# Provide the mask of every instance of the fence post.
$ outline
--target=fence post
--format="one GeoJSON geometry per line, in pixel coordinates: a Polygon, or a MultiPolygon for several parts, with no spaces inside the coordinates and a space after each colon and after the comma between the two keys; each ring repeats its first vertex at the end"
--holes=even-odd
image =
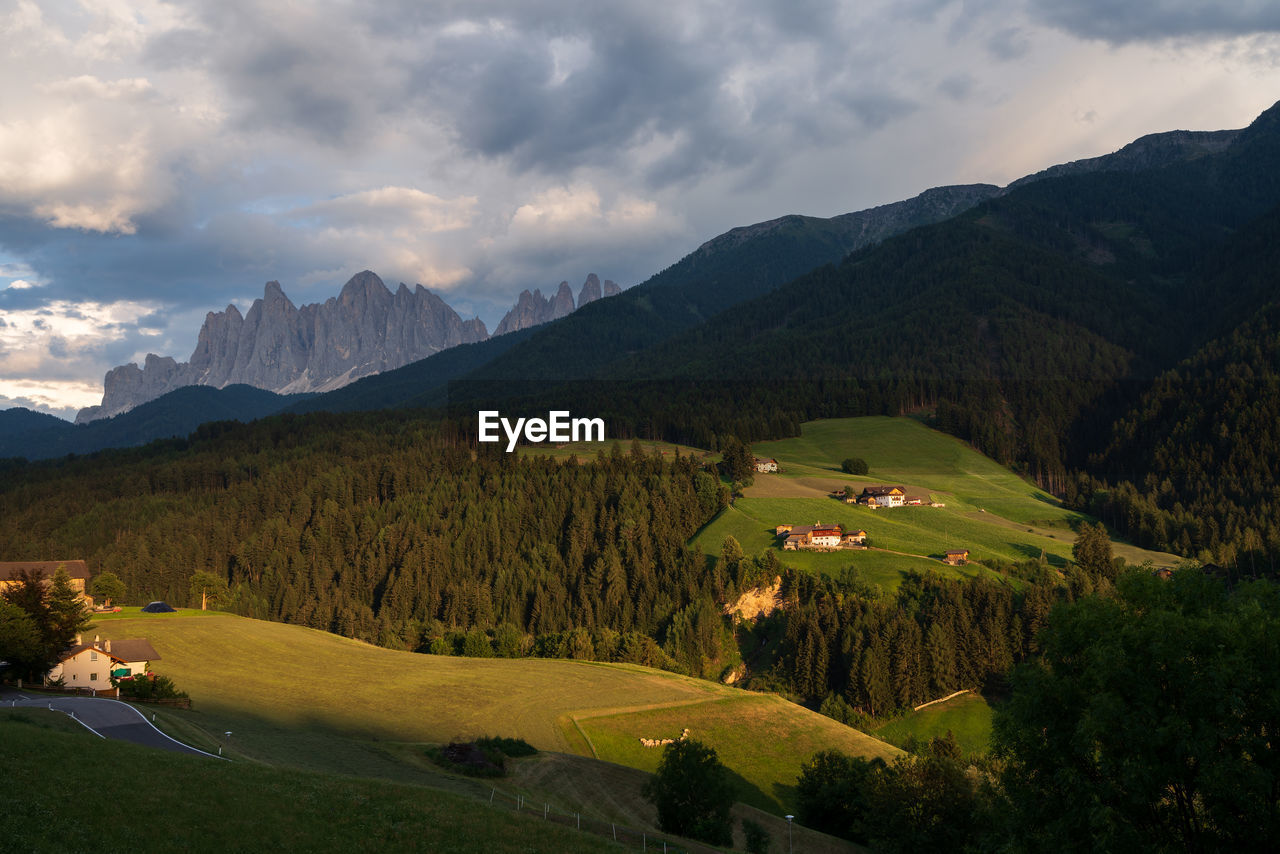
{"type": "Polygon", "coordinates": [[[491,789],[491,795],[489,801],[490,805],[492,805],[493,804],[494,796],[496,792],[496,788],[492,788],[494,789],[491,789]]]}
{"type": "Polygon", "coordinates": [[[616,829],[616,825],[611,823],[612,834],[613,836],[613,841],[617,841],[616,829]]]}
{"type": "Polygon", "coordinates": [[[549,805],[544,802],[544,820],[546,820],[548,815],[549,805]]]}
{"type": "Polygon", "coordinates": [[[580,815],[579,813],[575,813],[575,814],[577,829],[580,830],[580,815]]]}

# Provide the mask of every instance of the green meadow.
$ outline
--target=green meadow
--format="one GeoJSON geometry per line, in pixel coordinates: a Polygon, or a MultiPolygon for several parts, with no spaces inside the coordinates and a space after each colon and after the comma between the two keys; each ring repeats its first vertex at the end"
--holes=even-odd
{"type": "Polygon", "coordinates": [[[785,471],[779,476],[792,479],[820,476],[834,485],[884,483],[907,484],[909,494],[933,493],[954,511],[969,512],[983,510],[1014,522],[1078,523],[1085,517],[1063,508],[1057,499],[955,438],[931,429],[910,418],[870,417],[823,420],[803,424],[801,437],[758,444],[752,447],[757,456],[778,458],[785,471]],[[851,457],[863,458],[869,465],[868,476],[847,476],[839,470],[842,460],[851,457]]]}
{"type": "MultiPolygon", "coordinates": [[[[949,567],[940,561],[948,549],[968,549],[974,561],[1019,562],[1045,555],[1050,565],[1062,566],[1070,559],[1075,527],[1090,519],[1063,507],[1057,499],[959,441],[908,418],[868,417],[804,423],[801,437],[757,444],[752,449],[757,456],[777,458],[781,472],[756,475],[752,486],[692,539],[707,555],[717,555],[726,536],[733,535],[750,556],[775,548],[784,563],[806,571],[836,576],[852,567],[861,580],[891,592],[907,571],[931,571],[953,576],[988,573],[982,566],[949,567]],[[842,524],[848,529],[866,529],[871,549],[828,552],[782,552],[774,530],[781,524],[813,524],[817,522],[842,524]],[[848,485],[857,491],[874,484],[905,485],[907,494],[946,505],[872,509],[844,503],[830,496],[848,485]],[[868,475],[848,475],[839,470],[842,460],[855,456],[868,462],[868,475]]],[[[1116,544],[1115,553],[1134,563],[1149,559],[1157,565],[1174,565],[1174,556],[1116,544]]]]}
{"type": "Polygon", "coordinates": [[[604,839],[449,793],[400,784],[271,767],[249,762],[221,762],[100,739],[74,724],[78,732],[65,730],[68,719],[56,711],[0,710],[0,765],[11,782],[6,797],[2,850],[31,852],[212,851],[341,852],[378,850],[489,854],[495,851],[550,852],[594,852],[613,847],[604,839]],[[68,808],[77,792],[90,798],[86,809],[68,808]],[[99,792],[106,802],[94,805],[94,794],[99,792]]]}
{"type": "Polygon", "coordinates": [[[600,759],[652,772],[656,770],[663,749],[644,746],[639,739],[679,738],[686,728],[690,737],[712,747],[738,780],[740,801],[775,813],[794,811],[795,780],[799,776],[802,763],[821,750],[834,748],[851,755],[890,760],[901,752],[887,743],[845,726],[830,727],[829,720],[771,694],[750,694],[692,705],[673,706],[576,717],[600,759]]]}
{"type": "Polygon", "coordinates": [[[194,615],[125,613],[98,621],[90,631],[114,638],[147,637],[161,654],[152,669],[170,677],[193,698],[192,711],[161,710],[156,718],[171,734],[198,747],[247,761],[446,787],[474,794],[485,785],[464,779],[441,780],[441,772],[421,760],[417,745],[492,735],[517,736],[544,750],[595,757],[646,771],[655,767],[657,753],[619,750],[608,734],[628,732],[649,738],[650,716],[677,715],[683,726],[719,750],[728,768],[746,782],[744,801],[775,812],[795,809],[788,793],[802,762],[820,745],[838,744],[861,756],[896,754],[896,748],[780,698],[636,666],[542,659],[486,659],[433,656],[384,649],[315,630],[221,614],[194,615]],[[598,721],[611,720],[615,729],[598,730],[598,721]]]}
{"type": "Polygon", "coordinates": [[[967,693],[946,701],[912,712],[893,720],[874,730],[876,736],[903,748],[911,738],[921,742],[951,732],[966,755],[984,755],[990,751],[993,711],[987,700],[978,694],[967,693]]]}

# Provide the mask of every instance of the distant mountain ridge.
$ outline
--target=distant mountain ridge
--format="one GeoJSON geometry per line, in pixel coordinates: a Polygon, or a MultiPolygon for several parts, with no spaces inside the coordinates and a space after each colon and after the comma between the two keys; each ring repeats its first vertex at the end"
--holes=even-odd
{"type": "Polygon", "coordinates": [[[950,185],[929,189],[912,198],[830,218],[790,215],[732,229],[707,241],[680,260],[596,310],[580,313],[546,326],[472,375],[473,379],[497,381],[509,379],[552,380],[597,378],[609,375],[610,365],[629,359],[702,324],[731,307],[769,294],[797,277],[914,228],[942,222],[1024,186],[1052,178],[1106,172],[1135,173],[1200,159],[1228,150],[1242,134],[1242,130],[1198,131],[1177,130],[1146,135],[1110,154],[1060,164],[1019,179],[1002,188],[991,184],[950,185]]]}
{"type": "MultiPolygon", "coordinates": [[[[77,423],[99,418],[186,384],[244,382],[261,387],[267,380],[279,383],[272,390],[330,392],[363,377],[360,393],[331,401],[335,409],[422,405],[422,401],[439,399],[444,382],[469,374],[471,379],[566,379],[608,376],[610,363],[636,355],[703,323],[731,306],[762,296],[802,274],[912,228],[943,221],[1022,186],[1055,177],[1110,171],[1131,173],[1202,158],[1232,147],[1242,130],[1200,132],[1180,130],[1146,135],[1113,153],[1054,166],[1015,181],[1005,188],[983,183],[932,188],[913,198],[827,219],[794,215],[736,228],[707,241],[673,265],[625,292],[606,279],[602,289],[595,274],[588,276],[578,297],[576,311],[567,281],[550,297],[526,290],[496,328],[495,335],[517,330],[533,332],[511,345],[471,353],[446,365],[431,357],[447,347],[359,364],[339,346],[302,371],[296,367],[306,353],[306,335],[276,335],[245,350],[262,362],[253,372],[227,370],[226,365],[250,367],[254,360],[245,357],[233,331],[248,324],[234,309],[210,314],[190,364],[150,355],[141,369],[129,364],[108,373],[103,406],[81,410],[77,423]],[[386,385],[365,386],[381,373],[421,361],[421,368],[386,385]],[[622,295],[598,306],[597,296],[622,295]]],[[[287,316],[293,306],[270,283],[261,303],[287,316]]],[[[486,341],[482,323],[464,339],[460,325],[456,344],[486,341]]],[[[323,409],[330,405],[324,393],[294,408],[323,409]]],[[[440,299],[419,286],[412,296],[434,302],[453,313],[440,299]]],[[[343,288],[344,295],[360,279],[368,290],[378,291],[361,273],[343,288]]],[[[395,297],[410,293],[404,285],[395,297]]],[[[292,310],[301,315],[313,306],[292,310]]]]}
{"type": "Polygon", "coordinates": [[[494,332],[495,336],[533,327],[566,317],[576,309],[605,297],[614,296],[621,293],[621,288],[610,280],[605,280],[603,288],[596,274],[590,273],[580,292],[576,306],[568,282],[562,280],[555,295],[551,297],[544,297],[538,288],[531,293],[526,289],[519,295],[517,303],[504,317],[494,332]]]}
{"type": "Polygon", "coordinates": [[[85,455],[104,449],[137,446],[159,439],[185,438],[203,424],[218,421],[251,421],[268,416],[304,399],[307,395],[283,395],[241,384],[223,387],[189,386],[180,388],[112,417],[100,419],[88,424],[72,424],[56,417],[19,408],[0,411],[0,458],[44,459],[72,454],[85,455]]]}
{"type": "MultiPolygon", "coordinates": [[[[419,284],[412,291],[403,282],[393,294],[376,274],[366,270],[350,278],[336,298],[297,308],[273,280],[243,316],[235,306],[207,314],[195,349],[187,363],[149,353],[141,368],[132,363],[111,369],[104,379],[103,403],[80,410],[75,423],[82,424],[114,416],[180,387],[201,385],[220,388],[239,383],[285,395],[331,391],[362,378],[409,364],[458,345],[486,341],[490,336],[481,319],[463,320],[444,300],[419,284]]],[[[503,318],[496,334],[532,327],[565,316],[576,308],[566,281],[552,301],[524,290],[517,305],[503,318]]],[[[594,273],[584,283],[578,305],[621,292],[613,282],[606,280],[603,289],[594,273]]]]}

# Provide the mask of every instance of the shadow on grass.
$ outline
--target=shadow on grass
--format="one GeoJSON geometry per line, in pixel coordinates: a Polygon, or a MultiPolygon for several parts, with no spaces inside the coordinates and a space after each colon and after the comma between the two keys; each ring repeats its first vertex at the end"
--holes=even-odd
{"type": "Polygon", "coordinates": [[[773,794],[773,799],[777,805],[781,806],[785,813],[792,813],[796,810],[798,785],[776,782],[772,784],[773,794]]]}

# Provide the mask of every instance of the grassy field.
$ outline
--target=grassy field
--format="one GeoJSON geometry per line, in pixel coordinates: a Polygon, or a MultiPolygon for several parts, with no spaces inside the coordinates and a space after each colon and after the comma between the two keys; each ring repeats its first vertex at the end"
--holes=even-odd
{"type": "Polygon", "coordinates": [[[539,852],[593,852],[617,849],[606,840],[451,794],[404,785],[179,755],[97,738],[84,730],[63,733],[57,712],[44,712],[48,723],[0,711],[0,766],[13,784],[7,787],[1,851],[82,852],[263,851],[288,852],[416,851],[484,854],[501,851],[539,852]],[[113,806],[64,809],[72,792],[102,793],[113,806]]]}
{"type": "Polygon", "coordinates": [[[859,755],[883,755],[896,749],[829,719],[779,699],[636,666],[535,659],[512,660],[452,658],[391,651],[310,629],[226,615],[152,615],[127,612],[100,620],[89,631],[113,638],[147,637],[161,654],[153,669],[173,678],[194,699],[191,712],[161,711],[158,718],[175,736],[207,750],[222,745],[229,756],[265,763],[447,787],[473,793],[478,783],[465,779],[441,780],[440,771],[413,758],[415,746],[489,734],[520,736],[541,749],[591,756],[650,771],[657,756],[618,749],[607,735],[632,730],[643,736],[653,720],[644,716],[678,714],[681,724],[725,752],[725,763],[759,792],[747,802],[775,811],[795,808],[786,794],[811,744],[842,744],[859,755]],[[596,745],[594,722],[607,718],[617,725],[596,745]],[[735,742],[755,745],[749,752],[731,747],[735,742]]]}
{"type": "Polygon", "coordinates": [[[678,738],[687,727],[690,737],[714,748],[723,763],[737,775],[741,801],[771,812],[795,811],[794,784],[803,762],[820,750],[834,748],[855,756],[891,758],[900,752],[891,745],[845,726],[832,727],[830,720],[772,695],[758,694],[732,697],[709,703],[576,716],[601,759],[649,771],[656,770],[663,750],[643,746],[638,739],[678,738]]]}
{"type": "Polygon", "coordinates": [[[990,749],[993,711],[988,701],[978,694],[968,693],[944,702],[924,708],[892,721],[873,731],[876,736],[899,746],[904,746],[910,737],[923,742],[951,731],[962,749],[968,755],[985,755],[990,749]]]}
{"type": "MultiPolygon", "coordinates": [[[[601,805],[603,810],[593,810],[593,814],[608,821],[617,820],[635,827],[652,826],[656,820],[655,809],[643,796],[641,790],[650,775],[635,768],[563,754],[541,754],[517,763],[514,773],[516,783],[522,790],[535,791],[555,809],[574,811],[584,804],[601,805]]],[[[748,819],[762,825],[774,840],[772,851],[786,850],[778,846],[786,840],[788,830],[786,820],[775,812],[766,812],[747,804],[737,803],[733,810],[736,848],[741,849],[746,845],[741,832],[741,820],[748,819]]],[[[847,854],[864,850],[852,843],[798,825],[793,828],[795,850],[813,854],[847,854]]]]}
{"type": "MultiPolygon", "coordinates": [[[[1069,560],[1077,526],[1087,518],[1063,507],[1059,501],[953,437],[932,430],[909,418],[868,417],[804,423],[801,437],[758,444],[752,449],[757,456],[777,458],[782,472],[758,475],[744,494],[693,538],[706,554],[717,555],[726,535],[735,536],[747,554],[756,555],[781,544],[773,533],[778,524],[836,523],[867,530],[872,551],[780,552],[783,562],[799,569],[835,575],[853,566],[861,579],[889,591],[896,588],[905,570],[932,571],[955,576],[986,571],[976,567],[950,568],[939,560],[947,549],[967,548],[974,560],[1024,561],[1045,554],[1051,565],[1063,565],[1069,560]],[[900,484],[911,493],[946,505],[873,510],[835,500],[830,495],[848,485],[860,492],[864,486],[883,483],[900,484]],[[840,462],[847,457],[862,457],[869,465],[868,476],[851,476],[840,471],[840,462]]],[[[1174,565],[1176,557],[1117,544],[1114,551],[1134,564],[1150,559],[1157,565],[1174,565]]]]}

